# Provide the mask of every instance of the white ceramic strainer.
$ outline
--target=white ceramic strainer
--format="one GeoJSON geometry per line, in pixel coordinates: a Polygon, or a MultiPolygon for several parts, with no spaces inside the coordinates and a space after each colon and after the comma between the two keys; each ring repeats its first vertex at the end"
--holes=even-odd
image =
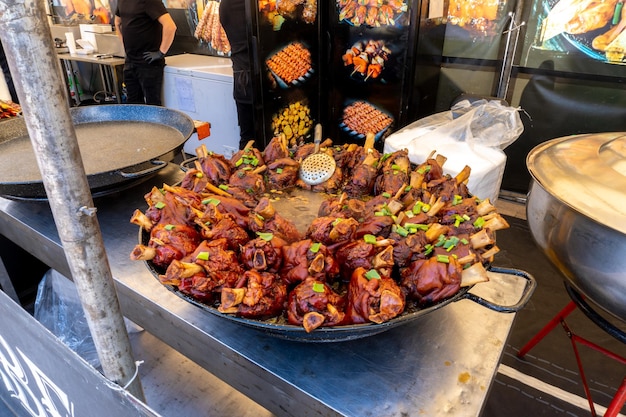
{"type": "Polygon", "coordinates": [[[336,168],[336,163],[334,158],[330,155],[326,153],[320,153],[319,148],[322,136],[322,128],[320,124],[317,124],[315,128],[314,144],[315,144],[314,152],[303,160],[300,165],[300,178],[308,185],[318,185],[330,179],[336,168]]]}

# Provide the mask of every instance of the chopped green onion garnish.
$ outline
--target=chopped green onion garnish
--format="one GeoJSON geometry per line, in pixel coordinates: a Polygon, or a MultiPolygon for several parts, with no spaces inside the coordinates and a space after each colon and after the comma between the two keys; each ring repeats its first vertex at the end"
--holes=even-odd
{"type": "Polygon", "coordinates": [[[461,243],[467,245],[469,242],[467,239],[463,238],[460,240],[461,243]]]}
{"type": "Polygon", "coordinates": [[[266,220],[265,219],[262,215],[258,214],[255,214],[256,218],[262,221],[266,220]]]}
{"type": "Polygon", "coordinates": [[[434,248],[433,245],[429,244],[427,244],[424,246],[425,252],[424,250],[424,255],[428,255],[432,252],[434,248]]]}
{"type": "Polygon", "coordinates": [[[364,275],[368,280],[375,279],[381,279],[380,275],[379,274],[375,269],[370,269],[372,270],[367,271],[364,275]]]}
{"type": "Polygon", "coordinates": [[[463,199],[462,196],[458,195],[454,195],[452,203],[453,206],[457,205],[461,203],[463,199]]]}
{"type": "Polygon", "coordinates": [[[161,209],[165,207],[166,205],[165,203],[161,202],[157,202],[155,205],[155,206],[157,209],[161,209]]]}
{"type": "Polygon", "coordinates": [[[431,205],[426,203],[422,205],[422,211],[425,213],[429,211],[431,209],[431,205]]]}
{"type": "Polygon", "coordinates": [[[164,228],[169,231],[173,230],[175,227],[175,226],[171,224],[167,224],[164,228]]]}
{"type": "Polygon", "coordinates": [[[413,186],[410,185],[406,186],[404,190],[405,192],[409,192],[412,188],[412,187],[413,186]]]}
{"type": "Polygon", "coordinates": [[[207,261],[209,258],[209,253],[205,251],[201,251],[203,252],[199,252],[196,258],[200,260],[202,260],[207,261]]]}
{"type": "Polygon", "coordinates": [[[418,173],[422,175],[429,172],[431,170],[431,166],[430,165],[426,165],[422,167],[420,167],[417,171],[418,173]]]}
{"type": "Polygon", "coordinates": [[[479,217],[474,221],[473,225],[477,228],[482,228],[485,223],[485,221],[483,217],[479,217]]]}
{"type": "Polygon", "coordinates": [[[395,171],[399,171],[402,170],[402,167],[396,164],[392,164],[391,168],[395,171]]]}
{"type": "Polygon", "coordinates": [[[260,238],[265,241],[270,241],[273,239],[273,235],[272,233],[260,232],[256,232],[256,233],[259,237],[260,238]]]}
{"type": "Polygon", "coordinates": [[[387,198],[391,198],[391,194],[387,192],[383,192],[382,195],[383,197],[387,198]]]}
{"type": "Polygon", "coordinates": [[[387,159],[392,155],[391,153],[387,153],[383,155],[380,160],[381,163],[385,161],[387,159]]]}
{"type": "Polygon", "coordinates": [[[238,167],[244,163],[242,162],[244,162],[242,158],[241,158],[237,160],[235,164],[236,167],[238,167]]]}
{"type": "Polygon", "coordinates": [[[423,203],[420,201],[419,201],[413,206],[412,211],[414,214],[418,214],[422,211],[423,203]]]}
{"type": "Polygon", "coordinates": [[[467,214],[463,214],[461,217],[466,221],[472,220],[471,219],[467,214]]]}
{"type": "Polygon", "coordinates": [[[401,236],[404,237],[405,237],[410,233],[405,228],[401,226],[397,226],[396,229],[396,233],[401,236]]]}
{"type": "Polygon", "coordinates": [[[449,257],[448,255],[437,255],[437,262],[445,263],[449,263],[450,262],[449,257]]]}
{"type": "Polygon", "coordinates": [[[455,247],[458,243],[459,241],[458,237],[454,236],[453,236],[448,239],[445,242],[443,246],[446,249],[450,250],[455,247]]]}
{"type": "Polygon", "coordinates": [[[375,215],[381,216],[390,215],[391,213],[389,209],[386,205],[383,205],[379,211],[375,212],[375,215]],[[381,214],[376,214],[379,213],[381,214]]]}
{"type": "Polygon", "coordinates": [[[228,185],[222,184],[217,187],[225,191],[229,189],[228,185]]]}
{"type": "Polygon", "coordinates": [[[363,237],[365,242],[371,244],[377,243],[376,242],[376,236],[369,234],[365,234],[363,237]]]}
{"type": "Polygon", "coordinates": [[[283,171],[283,169],[281,168],[277,168],[276,171],[277,174],[281,174],[283,171]]]}
{"type": "Polygon", "coordinates": [[[450,243],[451,242],[446,242],[446,244],[444,244],[444,247],[448,253],[454,249],[455,245],[450,243]]]}
{"type": "Polygon", "coordinates": [[[445,243],[446,239],[444,235],[442,234],[440,234],[437,240],[437,241],[434,245],[434,246],[439,247],[443,245],[445,243]]]}
{"type": "Polygon", "coordinates": [[[202,201],[202,204],[206,205],[211,204],[215,205],[216,206],[220,204],[220,200],[214,198],[210,198],[202,201]]]}
{"type": "Polygon", "coordinates": [[[318,253],[320,249],[321,245],[321,243],[317,242],[312,244],[309,250],[313,253],[318,253]]]}
{"type": "Polygon", "coordinates": [[[462,217],[457,214],[455,214],[455,221],[454,225],[455,227],[459,227],[459,225],[465,220],[462,217]]]}
{"type": "Polygon", "coordinates": [[[343,220],[340,218],[336,218],[332,223],[332,225],[333,227],[340,223],[343,220]]]}
{"type": "Polygon", "coordinates": [[[416,229],[425,231],[428,230],[429,226],[425,224],[406,223],[404,225],[405,228],[414,228],[416,229]]]}
{"type": "Polygon", "coordinates": [[[203,173],[201,172],[197,172],[195,175],[196,176],[194,177],[201,178],[203,177],[203,173]]]}
{"type": "Polygon", "coordinates": [[[324,291],[324,284],[319,282],[315,282],[312,287],[313,291],[319,293],[323,293],[324,291]]]}

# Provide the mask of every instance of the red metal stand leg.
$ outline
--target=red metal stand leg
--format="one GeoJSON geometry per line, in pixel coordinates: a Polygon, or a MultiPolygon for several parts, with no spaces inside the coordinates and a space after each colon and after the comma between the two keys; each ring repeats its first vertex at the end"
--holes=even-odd
{"type": "Polygon", "coordinates": [[[574,352],[577,364],[583,384],[583,388],[589,405],[592,417],[596,417],[597,415],[594,404],[584,371],[582,363],[576,343],[576,339],[564,320],[562,320],[561,324],[570,340],[572,348],[574,352]]]}
{"type": "Polygon", "coordinates": [[[626,402],[626,379],[625,377],[616,394],[611,402],[608,407],[604,417],[616,417],[626,402]]]}
{"type": "Polygon", "coordinates": [[[576,309],[576,304],[572,301],[571,301],[555,316],[525,345],[521,349],[517,355],[518,357],[522,358],[536,345],[548,334],[558,325],[560,324],[563,319],[576,309]]]}
{"type": "MultiPolygon", "coordinates": [[[[597,345],[571,332],[564,319],[578,307],[574,301],[571,301],[556,315],[534,336],[521,348],[517,355],[521,359],[559,324],[561,324],[571,342],[583,384],[584,389],[589,405],[592,417],[597,417],[589,386],[588,386],[582,363],[576,343],[580,343],[601,353],[621,363],[626,363],[626,358],[620,356],[597,345]]],[[[626,377],[622,383],[603,417],[616,417],[620,412],[626,401],[626,377]]]]}

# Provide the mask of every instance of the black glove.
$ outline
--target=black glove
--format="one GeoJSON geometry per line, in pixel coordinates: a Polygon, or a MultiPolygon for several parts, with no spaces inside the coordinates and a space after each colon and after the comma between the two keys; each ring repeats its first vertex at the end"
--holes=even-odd
{"type": "Polygon", "coordinates": [[[163,58],[164,58],[165,55],[159,50],[152,52],[146,52],[143,54],[144,60],[145,60],[149,63],[152,63],[163,58]]]}

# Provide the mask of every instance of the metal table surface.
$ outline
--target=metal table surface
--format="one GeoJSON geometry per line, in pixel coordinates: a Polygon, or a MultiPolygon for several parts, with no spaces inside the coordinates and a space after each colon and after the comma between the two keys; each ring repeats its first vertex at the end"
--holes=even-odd
{"type": "MultiPolygon", "coordinates": [[[[442,416],[478,416],[496,373],[515,315],[495,312],[466,299],[454,302],[415,321],[368,338],[336,343],[307,343],[282,340],[219,318],[185,301],[162,286],[142,262],[130,261],[129,254],[138,241],[138,228],[128,222],[135,208],[146,209],[143,195],[154,185],[173,184],[183,176],[177,165],[169,165],[153,178],[134,188],[95,200],[99,222],[124,315],[169,345],[275,414],[281,416],[442,416]]],[[[0,198],[0,233],[66,276],[70,274],[48,204],[44,202],[16,201],[0,198]]],[[[487,299],[504,304],[514,304],[523,292],[525,281],[511,274],[491,274],[491,282],[475,286],[472,290],[487,299]]]]}
{"type": "Polygon", "coordinates": [[[112,91],[118,104],[122,104],[121,89],[121,81],[119,76],[118,78],[118,68],[123,66],[125,62],[125,58],[117,57],[113,57],[101,58],[95,55],[72,55],[67,53],[56,54],[61,62],[82,62],[97,65],[99,72],[103,88],[106,93],[112,91]]]}

